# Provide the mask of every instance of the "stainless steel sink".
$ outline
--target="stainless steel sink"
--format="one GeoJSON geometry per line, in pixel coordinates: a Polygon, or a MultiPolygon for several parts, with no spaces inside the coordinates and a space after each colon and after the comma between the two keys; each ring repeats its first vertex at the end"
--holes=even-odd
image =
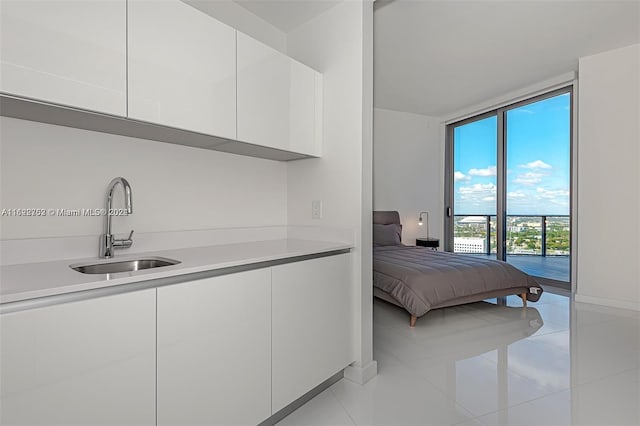
{"type": "Polygon", "coordinates": [[[122,260],[98,263],[86,264],[80,264],[70,265],[70,267],[76,271],[86,274],[111,274],[125,272],[130,272],[154,268],[164,267],[174,265],[181,263],[180,261],[172,259],[159,257],[144,257],[146,258],[122,260]]]}

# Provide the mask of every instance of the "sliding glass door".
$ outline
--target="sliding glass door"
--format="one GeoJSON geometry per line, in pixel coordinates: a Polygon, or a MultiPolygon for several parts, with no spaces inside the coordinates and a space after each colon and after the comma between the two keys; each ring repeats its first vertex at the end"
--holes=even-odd
{"type": "Polygon", "coordinates": [[[467,123],[463,123],[453,129],[454,170],[453,181],[455,214],[453,216],[453,251],[458,253],[481,254],[491,255],[496,253],[496,235],[497,165],[497,117],[494,113],[483,118],[475,119],[467,123]]]}
{"type": "Polygon", "coordinates": [[[565,93],[507,110],[505,114],[506,170],[506,260],[533,275],[566,282],[570,280],[569,270],[570,250],[570,153],[571,130],[570,124],[570,93],[565,93]]]}
{"type": "Polygon", "coordinates": [[[571,105],[571,90],[567,88],[496,110],[486,114],[449,125],[447,136],[447,214],[445,249],[459,253],[496,258],[506,261],[532,275],[560,283],[570,281],[570,247],[571,105]]]}

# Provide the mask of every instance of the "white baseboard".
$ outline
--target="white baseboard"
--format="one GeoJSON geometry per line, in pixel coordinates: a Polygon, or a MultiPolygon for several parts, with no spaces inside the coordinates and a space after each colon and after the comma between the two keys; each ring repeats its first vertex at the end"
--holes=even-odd
{"type": "Polygon", "coordinates": [[[575,301],[578,302],[606,306],[637,311],[640,311],[640,303],[636,302],[614,299],[603,298],[599,297],[587,296],[579,294],[575,294],[575,301]]]}
{"type": "Polygon", "coordinates": [[[361,385],[366,383],[370,380],[377,375],[377,361],[372,361],[363,367],[352,365],[348,366],[344,371],[344,377],[349,380],[356,383],[361,385]]]}

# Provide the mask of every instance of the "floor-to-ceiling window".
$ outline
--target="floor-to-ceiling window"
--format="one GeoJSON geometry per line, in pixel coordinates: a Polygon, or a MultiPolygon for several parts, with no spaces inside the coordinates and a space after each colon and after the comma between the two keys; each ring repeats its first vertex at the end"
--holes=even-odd
{"type": "Polygon", "coordinates": [[[572,113],[572,90],[567,88],[552,92],[448,125],[447,138],[447,178],[446,203],[448,214],[446,228],[445,249],[455,252],[502,259],[534,276],[565,283],[570,282],[571,229],[570,210],[572,113]]]}

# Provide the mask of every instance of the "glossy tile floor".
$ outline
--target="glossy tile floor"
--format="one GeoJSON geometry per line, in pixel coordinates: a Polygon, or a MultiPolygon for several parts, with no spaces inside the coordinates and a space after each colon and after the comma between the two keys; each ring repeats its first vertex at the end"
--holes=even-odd
{"type": "MultiPolygon", "coordinates": [[[[535,277],[541,277],[560,281],[569,282],[570,278],[570,256],[549,256],[525,255],[508,255],[506,261],[526,273],[535,277]]],[[[495,254],[490,255],[478,254],[470,254],[473,256],[493,259],[497,258],[495,254]]]]}
{"type": "Polygon", "coordinates": [[[374,306],[374,357],[378,361],[379,375],[362,387],[343,379],[280,422],[279,426],[296,425],[611,425],[640,425],[640,312],[613,309],[571,302],[569,298],[546,291],[539,302],[524,308],[516,297],[508,297],[506,306],[485,302],[433,311],[419,319],[415,330],[408,327],[408,313],[394,306],[376,299],[374,306]]]}

